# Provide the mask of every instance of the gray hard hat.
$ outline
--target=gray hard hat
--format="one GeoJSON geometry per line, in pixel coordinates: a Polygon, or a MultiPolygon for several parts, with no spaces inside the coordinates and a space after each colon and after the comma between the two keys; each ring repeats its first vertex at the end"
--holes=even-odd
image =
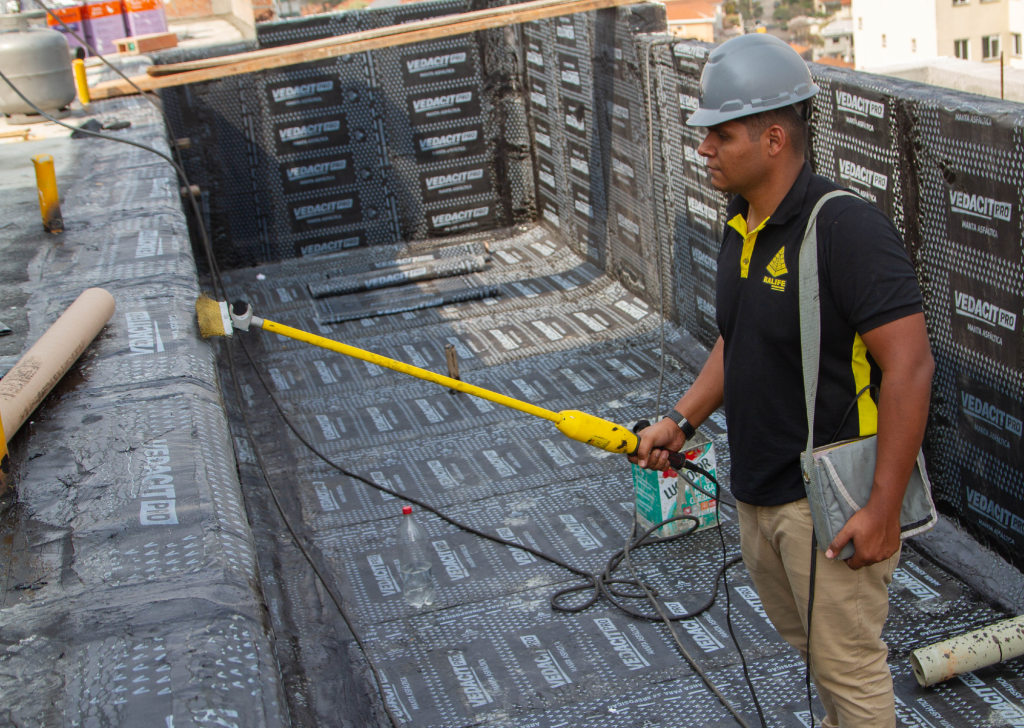
{"type": "Polygon", "coordinates": [[[806,100],[821,90],[813,81],[806,63],[790,45],[775,37],[761,32],[736,37],[722,44],[711,52],[701,75],[699,107],[686,122],[689,126],[708,127],[775,108],[779,108],[806,100]]]}

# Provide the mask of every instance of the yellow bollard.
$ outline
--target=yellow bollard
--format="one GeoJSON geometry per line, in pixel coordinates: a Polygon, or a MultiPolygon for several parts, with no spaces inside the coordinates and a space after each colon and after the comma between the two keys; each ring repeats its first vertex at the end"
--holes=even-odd
{"type": "Polygon", "coordinates": [[[83,106],[87,106],[91,102],[86,74],[84,60],[80,59],[75,59],[72,63],[75,83],[79,100],[83,106]]]}
{"type": "Polygon", "coordinates": [[[32,157],[35,169],[41,213],[45,230],[52,233],[58,233],[63,231],[63,223],[52,155],[41,154],[32,157]]]}
{"type": "Polygon", "coordinates": [[[6,495],[9,491],[11,487],[11,461],[8,453],[7,442],[3,429],[2,421],[0,421],[0,497],[6,495]]]}

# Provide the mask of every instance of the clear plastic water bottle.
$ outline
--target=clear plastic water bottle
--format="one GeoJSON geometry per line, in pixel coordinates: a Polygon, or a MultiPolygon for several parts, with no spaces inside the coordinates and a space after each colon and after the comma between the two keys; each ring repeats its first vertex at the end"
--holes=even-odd
{"type": "Polygon", "coordinates": [[[411,506],[403,506],[403,520],[398,529],[397,538],[402,584],[405,600],[412,606],[417,608],[433,605],[436,596],[435,585],[431,574],[432,562],[430,557],[428,536],[422,526],[413,518],[411,506]]]}

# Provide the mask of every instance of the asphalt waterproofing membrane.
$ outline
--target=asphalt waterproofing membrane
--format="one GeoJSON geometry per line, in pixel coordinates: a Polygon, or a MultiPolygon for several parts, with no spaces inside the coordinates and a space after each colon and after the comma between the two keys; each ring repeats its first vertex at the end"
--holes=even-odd
{"type": "MultiPolygon", "coordinates": [[[[437,603],[421,611],[407,605],[401,593],[395,538],[402,502],[332,470],[298,441],[285,424],[237,341],[231,345],[252,432],[246,432],[233,396],[226,390],[240,470],[293,719],[302,711],[305,724],[337,725],[340,716],[357,723],[373,705],[333,706],[321,693],[336,691],[343,657],[365,671],[355,673],[375,702],[377,693],[357,652],[327,654],[317,639],[336,617],[271,506],[254,451],[258,448],[298,535],[315,552],[346,601],[384,682],[387,702],[402,723],[417,726],[731,725],[733,720],[678,654],[664,625],[631,619],[604,601],[577,615],[552,611],[549,596],[578,581],[557,566],[458,530],[426,512],[416,513],[433,545],[437,603]]],[[[553,554],[589,571],[599,571],[624,541],[632,519],[632,480],[624,459],[564,438],[551,424],[441,387],[266,332],[238,332],[289,420],[335,464],[434,505],[461,521],[553,554]]],[[[575,254],[559,237],[537,225],[476,236],[490,248],[490,263],[472,276],[500,293],[484,300],[335,324],[324,323],[309,286],[381,262],[382,249],[226,272],[228,295],[250,301],[261,316],[443,373],[446,344],[456,346],[462,379],[550,409],[580,409],[627,425],[656,411],[661,336],[658,312],[575,254]]],[[[1014,661],[928,690],[918,688],[905,657],[912,648],[988,623],[1002,616],[962,583],[907,545],[893,584],[887,630],[901,726],[969,726],[1024,714],[1024,672],[1014,661]]],[[[731,618],[771,726],[809,725],[801,661],[776,635],[741,564],[730,571],[731,618]]],[[[670,610],[693,609],[707,598],[722,556],[718,533],[711,529],[674,543],[647,548],[634,557],[649,584],[659,590],[670,610]]],[[[687,647],[722,692],[756,723],[721,598],[708,613],[677,626],[687,647]]],[[[689,384],[705,350],[684,331],[668,323],[665,327],[665,389],[661,407],[689,384]]],[[[727,422],[717,413],[704,428],[714,441],[723,485],[728,486],[727,422]]],[[[436,241],[392,246],[387,251],[397,259],[438,254],[436,241]]],[[[724,508],[722,525],[730,557],[739,551],[734,512],[724,508]]],[[[221,342],[221,374],[227,382],[226,345],[221,342]]]]}
{"type": "MultiPolygon", "coordinates": [[[[119,306],[106,330],[12,442],[19,493],[0,523],[0,723],[21,726],[355,726],[383,724],[382,699],[404,724],[418,726],[733,726],[722,706],[680,658],[663,625],[632,619],[603,601],[576,615],[554,612],[548,597],[578,580],[555,566],[417,514],[432,540],[438,596],[433,608],[415,611],[401,597],[394,540],[402,503],[329,468],[293,436],[270,399],[331,461],[476,526],[598,572],[626,539],[633,511],[630,472],[623,459],[563,438],[548,422],[264,332],[242,333],[262,380],[237,342],[203,342],[196,331],[193,303],[200,287],[174,172],[154,155],[105,141],[61,142],[64,234],[33,232],[18,196],[0,198],[15,224],[11,261],[36,246],[13,321],[26,346],[87,286],[106,286],[119,306]],[[379,693],[365,659],[294,539],[345,599],[384,685],[379,693]],[[234,356],[242,401],[235,397],[226,357],[234,356]]],[[[192,139],[185,158],[223,266],[285,259],[224,273],[230,297],[250,300],[262,316],[444,373],[446,344],[457,349],[463,380],[554,409],[579,409],[625,424],[662,412],[694,378],[714,337],[714,269],[724,201],[702,178],[687,120],[707,47],[644,34],[664,30],[663,10],[645,5],[532,23],[510,30],[196,85],[164,94],[174,136],[192,139]],[[490,256],[482,271],[343,295],[330,286],[482,253],[490,256]],[[644,65],[651,65],[654,165],[649,164],[644,65]],[[449,99],[457,117],[415,116],[449,99]],[[322,148],[289,147],[316,126],[322,148]]],[[[1019,453],[1010,440],[979,429],[972,403],[997,401],[1005,423],[1019,422],[1020,340],[987,336],[1009,318],[963,327],[964,295],[1019,311],[1020,250],[992,248],[1020,231],[1019,198],[1020,107],[815,66],[820,94],[812,122],[815,165],[885,209],[904,233],[922,279],[939,370],[930,434],[937,494],[1012,546],[1019,453]],[[993,219],[981,230],[960,220],[981,198],[993,219]]],[[[918,688],[905,661],[909,650],[1004,617],[990,602],[1022,604],[1020,575],[943,521],[940,538],[907,544],[893,583],[886,632],[901,724],[933,727],[1024,724],[1024,673],[1014,661],[926,690],[918,688]],[[985,600],[956,575],[984,585],[985,600]]],[[[800,660],[774,633],[741,564],[729,572],[732,620],[771,726],[809,725],[800,660]]],[[[723,554],[713,529],[635,554],[634,561],[671,611],[691,609],[706,600],[723,554]]],[[[679,626],[683,641],[720,690],[756,723],[721,599],[709,612],[679,626]]],[[[332,15],[261,25],[260,48],[467,9],[461,0],[332,15]]],[[[152,109],[136,98],[95,103],[97,117],[133,121],[125,136],[167,150],[166,133],[152,109]]],[[[716,444],[718,474],[728,490],[728,423],[718,413],[702,428],[716,444]]],[[[247,43],[162,57],[164,63],[253,48],[247,43]]],[[[729,557],[739,550],[735,515],[726,507],[722,527],[729,557]]]]}
{"type": "MultiPolygon", "coordinates": [[[[27,301],[15,320],[27,348],[86,287],[101,286],[113,295],[117,308],[109,324],[10,443],[18,496],[0,518],[0,724],[13,726],[192,725],[282,726],[290,724],[257,572],[254,546],[241,494],[212,348],[198,337],[195,324],[196,270],[174,170],[152,153],[112,142],[83,139],[43,148],[26,146],[10,167],[9,185],[31,166],[30,153],[58,153],[65,232],[55,236],[42,232],[31,172],[23,177],[30,204],[22,204],[21,188],[3,198],[6,249],[30,259],[21,287],[27,301]]],[[[150,106],[137,97],[94,104],[93,112],[100,121],[128,120],[132,126],[118,135],[168,151],[164,124],[150,106]]],[[[140,73],[146,58],[126,62],[128,72],[140,73]]]]}

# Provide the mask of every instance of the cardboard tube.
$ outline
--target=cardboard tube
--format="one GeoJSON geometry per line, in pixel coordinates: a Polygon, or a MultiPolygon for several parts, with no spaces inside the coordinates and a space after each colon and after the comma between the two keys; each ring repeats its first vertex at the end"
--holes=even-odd
{"type": "Polygon", "coordinates": [[[0,381],[0,418],[6,443],[10,440],[44,398],[69,369],[112,316],[115,306],[113,296],[104,289],[90,288],[83,292],[0,381]]]}
{"type": "Polygon", "coordinates": [[[980,669],[1024,654],[1024,615],[994,623],[986,627],[913,651],[910,656],[910,662],[919,684],[926,687],[942,682],[958,675],[980,669]]]}

